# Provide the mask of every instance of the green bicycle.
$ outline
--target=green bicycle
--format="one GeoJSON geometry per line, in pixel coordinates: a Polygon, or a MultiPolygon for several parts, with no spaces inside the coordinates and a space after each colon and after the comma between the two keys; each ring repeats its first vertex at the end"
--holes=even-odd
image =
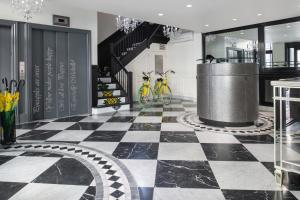
{"type": "Polygon", "coordinates": [[[168,81],[168,76],[171,72],[171,74],[175,74],[176,73],[172,70],[169,70],[162,74],[159,73],[159,74],[161,77],[162,78],[158,78],[155,84],[153,94],[153,100],[155,101],[162,100],[163,104],[168,105],[171,103],[172,99],[172,91],[169,86],[168,81]]]}

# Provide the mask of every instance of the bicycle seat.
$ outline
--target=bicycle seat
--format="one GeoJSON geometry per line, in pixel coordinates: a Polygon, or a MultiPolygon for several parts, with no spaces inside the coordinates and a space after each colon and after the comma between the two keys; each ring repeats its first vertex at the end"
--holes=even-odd
{"type": "Polygon", "coordinates": [[[157,80],[158,82],[162,82],[164,80],[162,78],[158,78],[157,80]]]}
{"type": "Polygon", "coordinates": [[[149,77],[144,76],[143,79],[144,81],[148,81],[149,79],[149,77]]]}

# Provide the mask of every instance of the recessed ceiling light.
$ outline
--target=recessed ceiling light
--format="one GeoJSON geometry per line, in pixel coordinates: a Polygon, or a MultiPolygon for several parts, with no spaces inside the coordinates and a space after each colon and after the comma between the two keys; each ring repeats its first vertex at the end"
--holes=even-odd
{"type": "Polygon", "coordinates": [[[270,28],[265,28],[266,31],[270,30],[268,29],[270,28]]]}
{"type": "Polygon", "coordinates": [[[257,16],[262,16],[264,14],[258,13],[257,16]]]}
{"type": "Polygon", "coordinates": [[[193,7],[192,4],[187,4],[186,7],[189,8],[193,7]]]}
{"type": "Polygon", "coordinates": [[[240,32],[241,36],[242,35],[246,34],[244,32],[240,32]]]}
{"type": "Polygon", "coordinates": [[[286,37],[289,35],[285,34],[282,36],[286,37]]]}
{"type": "Polygon", "coordinates": [[[209,27],[209,24],[207,24],[203,26],[208,27],[209,27]]]}
{"type": "Polygon", "coordinates": [[[236,18],[231,19],[234,21],[235,21],[239,20],[236,18]]]}
{"type": "Polygon", "coordinates": [[[288,28],[291,28],[291,26],[289,25],[285,26],[288,28]]]}
{"type": "Polygon", "coordinates": [[[164,14],[162,13],[158,13],[158,16],[164,16],[164,14]]]}

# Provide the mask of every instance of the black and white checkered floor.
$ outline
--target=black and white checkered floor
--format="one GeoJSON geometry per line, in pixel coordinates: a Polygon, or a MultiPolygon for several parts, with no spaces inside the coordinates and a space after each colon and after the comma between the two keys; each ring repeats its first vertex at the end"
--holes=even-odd
{"type": "MultiPolygon", "coordinates": [[[[57,144],[68,143],[98,150],[116,158],[128,168],[135,180],[142,200],[250,200],[292,200],[300,198],[300,176],[289,180],[283,188],[279,187],[275,182],[273,164],[273,142],[272,131],[268,134],[263,135],[245,136],[203,131],[196,131],[192,128],[177,122],[177,117],[187,112],[196,112],[196,104],[191,102],[179,100],[168,106],[157,104],[142,110],[136,108],[131,111],[124,111],[94,116],[79,116],[37,123],[21,125],[17,131],[19,143],[40,143],[51,142],[57,144]]],[[[95,184],[93,184],[93,177],[85,167],[68,156],[43,155],[42,153],[34,153],[23,150],[19,152],[8,152],[0,153],[0,199],[63,199],[95,199],[95,184]],[[60,173],[60,169],[66,170],[66,182],[56,177],[60,173]],[[36,169],[29,172],[25,167],[34,163],[36,169]],[[54,194],[49,198],[50,193],[54,194]],[[62,167],[57,169],[58,165],[62,167]]],[[[296,159],[300,160],[300,145],[295,144],[292,148],[287,148],[288,155],[296,159]]],[[[122,192],[126,193],[126,189],[122,192]]]]}

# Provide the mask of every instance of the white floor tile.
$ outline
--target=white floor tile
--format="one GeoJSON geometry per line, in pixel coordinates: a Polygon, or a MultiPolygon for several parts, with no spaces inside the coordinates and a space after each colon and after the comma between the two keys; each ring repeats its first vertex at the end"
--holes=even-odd
{"type": "Polygon", "coordinates": [[[24,153],[24,151],[13,151],[9,152],[0,152],[0,156],[18,156],[24,153]]]}
{"type": "Polygon", "coordinates": [[[131,172],[137,183],[138,187],[154,187],[156,173],[157,161],[155,160],[121,160],[129,170],[131,172]]]}
{"type": "Polygon", "coordinates": [[[194,129],[186,126],[182,124],[178,123],[162,123],[161,127],[161,131],[194,131],[194,129]]]}
{"type": "Polygon", "coordinates": [[[292,194],[298,199],[300,199],[300,191],[292,191],[292,194]]]}
{"type": "Polygon", "coordinates": [[[95,115],[87,117],[80,121],[81,122],[95,122],[102,123],[107,121],[112,117],[110,116],[104,116],[95,115]]]}
{"type": "Polygon", "coordinates": [[[105,123],[96,130],[109,131],[126,131],[131,127],[132,123],[105,123]]]}
{"type": "Polygon", "coordinates": [[[122,139],[121,143],[122,142],[149,142],[156,143],[160,141],[160,131],[128,131],[122,139]]]}
{"type": "Polygon", "coordinates": [[[18,129],[16,131],[16,136],[18,137],[22,135],[31,131],[32,130],[18,129]]]}
{"type": "Polygon", "coordinates": [[[140,116],[136,118],[134,122],[135,123],[161,123],[162,121],[162,117],[150,116],[140,116]]]}
{"type": "Polygon", "coordinates": [[[140,112],[136,111],[120,111],[116,113],[115,114],[114,116],[116,117],[119,116],[130,116],[134,117],[139,115],[140,112]]]}
{"type": "Polygon", "coordinates": [[[217,180],[221,189],[249,190],[280,190],[281,188],[276,184],[274,176],[259,162],[240,162],[209,161],[210,165],[217,180]]]}
{"type": "Polygon", "coordinates": [[[21,182],[28,183],[35,179],[36,178],[43,172],[50,167],[56,162],[60,159],[59,158],[39,157],[17,157],[0,166],[0,173],[1,181],[14,182],[21,182]]]}
{"type": "Polygon", "coordinates": [[[142,109],[142,112],[163,112],[163,108],[157,108],[149,107],[151,108],[146,108],[142,109]]]}
{"type": "Polygon", "coordinates": [[[173,188],[154,188],[153,200],[225,200],[225,199],[221,191],[222,190],[214,189],[193,189],[173,188]]]}
{"type": "Polygon", "coordinates": [[[82,141],[94,132],[95,131],[81,130],[66,130],[61,132],[49,138],[47,141],[82,141]]]}
{"type": "Polygon", "coordinates": [[[118,145],[120,143],[116,142],[82,142],[78,145],[80,145],[93,148],[97,150],[103,151],[104,152],[108,154],[112,154],[118,145]]]}
{"type": "Polygon", "coordinates": [[[49,123],[36,129],[37,130],[64,130],[75,124],[75,122],[51,122],[53,123],[49,123]]]}
{"type": "Polygon", "coordinates": [[[219,133],[205,132],[196,132],[196,134],[200,143],[241,143],[232,135],[219,133]]]}
{"type": "Polygon", "coordinates": [[[45,184],[37,184],[33,183],[26,186],[22,189],[16,194],[12,197],[11,196],[10,200],[32,200],[33,198],[37,200],[69,200],[80,199],[80,198],[84,193],[88,186],[63,185],[45,184]]]}
{"type": "Polygon", "coordinates": [[[180,116],[186,112],[163,112],[163,116],[167,116],[174,117],[180,116]]]}
{"type": "Polygon", "coordinates": [[[203,150],[200,144],[196,143],[189,143],[191,144],[183,143],[160,143],[159,146],[158,156],[158,160],[190,160],[208,160],[207,159],[203,150]]]}

